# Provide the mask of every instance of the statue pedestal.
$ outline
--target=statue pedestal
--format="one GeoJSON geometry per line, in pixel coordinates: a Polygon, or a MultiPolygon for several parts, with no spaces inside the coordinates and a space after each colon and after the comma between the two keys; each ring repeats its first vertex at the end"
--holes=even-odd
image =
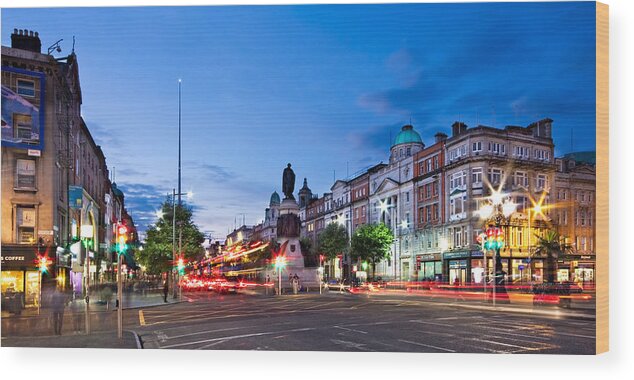
{"type": "MultiPolygon", "coordinates": [[[[299,236],[301,225],[299,218],[299,207],[295,200],[286,198],[281,202],[279,209],[279,215],[277,227],[278,233],[278,242],[281,246],[285,246],[284,252],[279,252],[286,257],[286,266],[282,271],[282,289],[289,289],[293,286],[288,277],[297,274],[301,286],[312,291],[319,288],[319,277],[318,268],[305,268],[304,261],[299,240],[299,236]]],[[[278,276],[277,272],[274,270],[269,273],[270,278],[275,280],[277,286],[278,276]]]]}

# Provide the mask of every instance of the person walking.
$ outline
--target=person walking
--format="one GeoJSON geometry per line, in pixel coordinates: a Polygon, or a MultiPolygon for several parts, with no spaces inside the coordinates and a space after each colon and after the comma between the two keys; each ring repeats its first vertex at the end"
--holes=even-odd
{"type": "Polygon", "coordinates": [[[72,314],[73,325],[74,333],[76,334],[81,332],[82,322],[82,309],[84,308],[81,302],[80,295],[74,294],[72,299],[70,303],[70,310],[72,314]]]}
{"type": "Polygon", "coordinates": [[[293,275],[291,282],[292,284],[293,294],[298,294],[298,289],[299,281],[297,275],[295,275],[294,277],[293,275]]]}
{"type": "Polygon", "coordinates": [[[164,282],[163,287],[164,303],[167,303],[168,291],[169,291],[168,287],[168,283],[167,278],[164,282]]]}
{"type": "Polygon", "coordinates": [[[52,297],[52,306],[54,331],[55,335],[62,335],[62,330],[64,311],[66,303],[66,296],[62,290],[56,288],[56,290],[52,297]]]}

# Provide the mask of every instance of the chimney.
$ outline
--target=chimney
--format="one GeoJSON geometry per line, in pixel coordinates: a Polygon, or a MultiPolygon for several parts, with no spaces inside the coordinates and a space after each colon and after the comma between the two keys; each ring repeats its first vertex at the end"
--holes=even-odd
{"type": "Polygon", "coordinates": [[[437,143],[445,141],[447,139],[448,135],[442,132],[439,132],[435,134],[435,143],[437,143]]]}
{"type": "Polygon", "coordinates": [[[41,43],[38,32],[31,31],[27,30],[18,29],[14,29],[14,31],[11,35],[11,47],[15,49],[25,50],[34,52],[41,53],[41,43]]]}
{"type": "Polygon", "coordinates": [[[467,127],[467,126],[465,123],[461,122],[454,122],[452,125],[452,136],[456,136],[466,131],[467,127]]]}

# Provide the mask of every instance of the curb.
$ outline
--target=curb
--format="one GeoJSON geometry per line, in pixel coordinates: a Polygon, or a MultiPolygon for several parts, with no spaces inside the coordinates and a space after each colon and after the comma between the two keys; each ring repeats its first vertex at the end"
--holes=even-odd
{"type": "Polygon", "coordinates": [[[122,331],[127,332],[133,334],[137,347],[137,349],[144,349],[142,341],[138,333],[135,332],[137,331],[131,330],[124,330],[122,331]]]}

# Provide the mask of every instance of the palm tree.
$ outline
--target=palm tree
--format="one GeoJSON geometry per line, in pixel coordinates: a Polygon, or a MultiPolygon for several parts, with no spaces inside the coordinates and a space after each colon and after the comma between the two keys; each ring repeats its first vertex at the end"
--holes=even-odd
{"type": "Polygon", "coordinates": [[[553,283],[556,281],[556,265],[558,257],[561,255],[572,251],[572,246],[564,241],[566,240],[555,231],[549,230],[543,236],[535,235],[538,240],[536,247],[535,254],[544,254],[547,258],[546,273],[546,282],[553,283]]]}

